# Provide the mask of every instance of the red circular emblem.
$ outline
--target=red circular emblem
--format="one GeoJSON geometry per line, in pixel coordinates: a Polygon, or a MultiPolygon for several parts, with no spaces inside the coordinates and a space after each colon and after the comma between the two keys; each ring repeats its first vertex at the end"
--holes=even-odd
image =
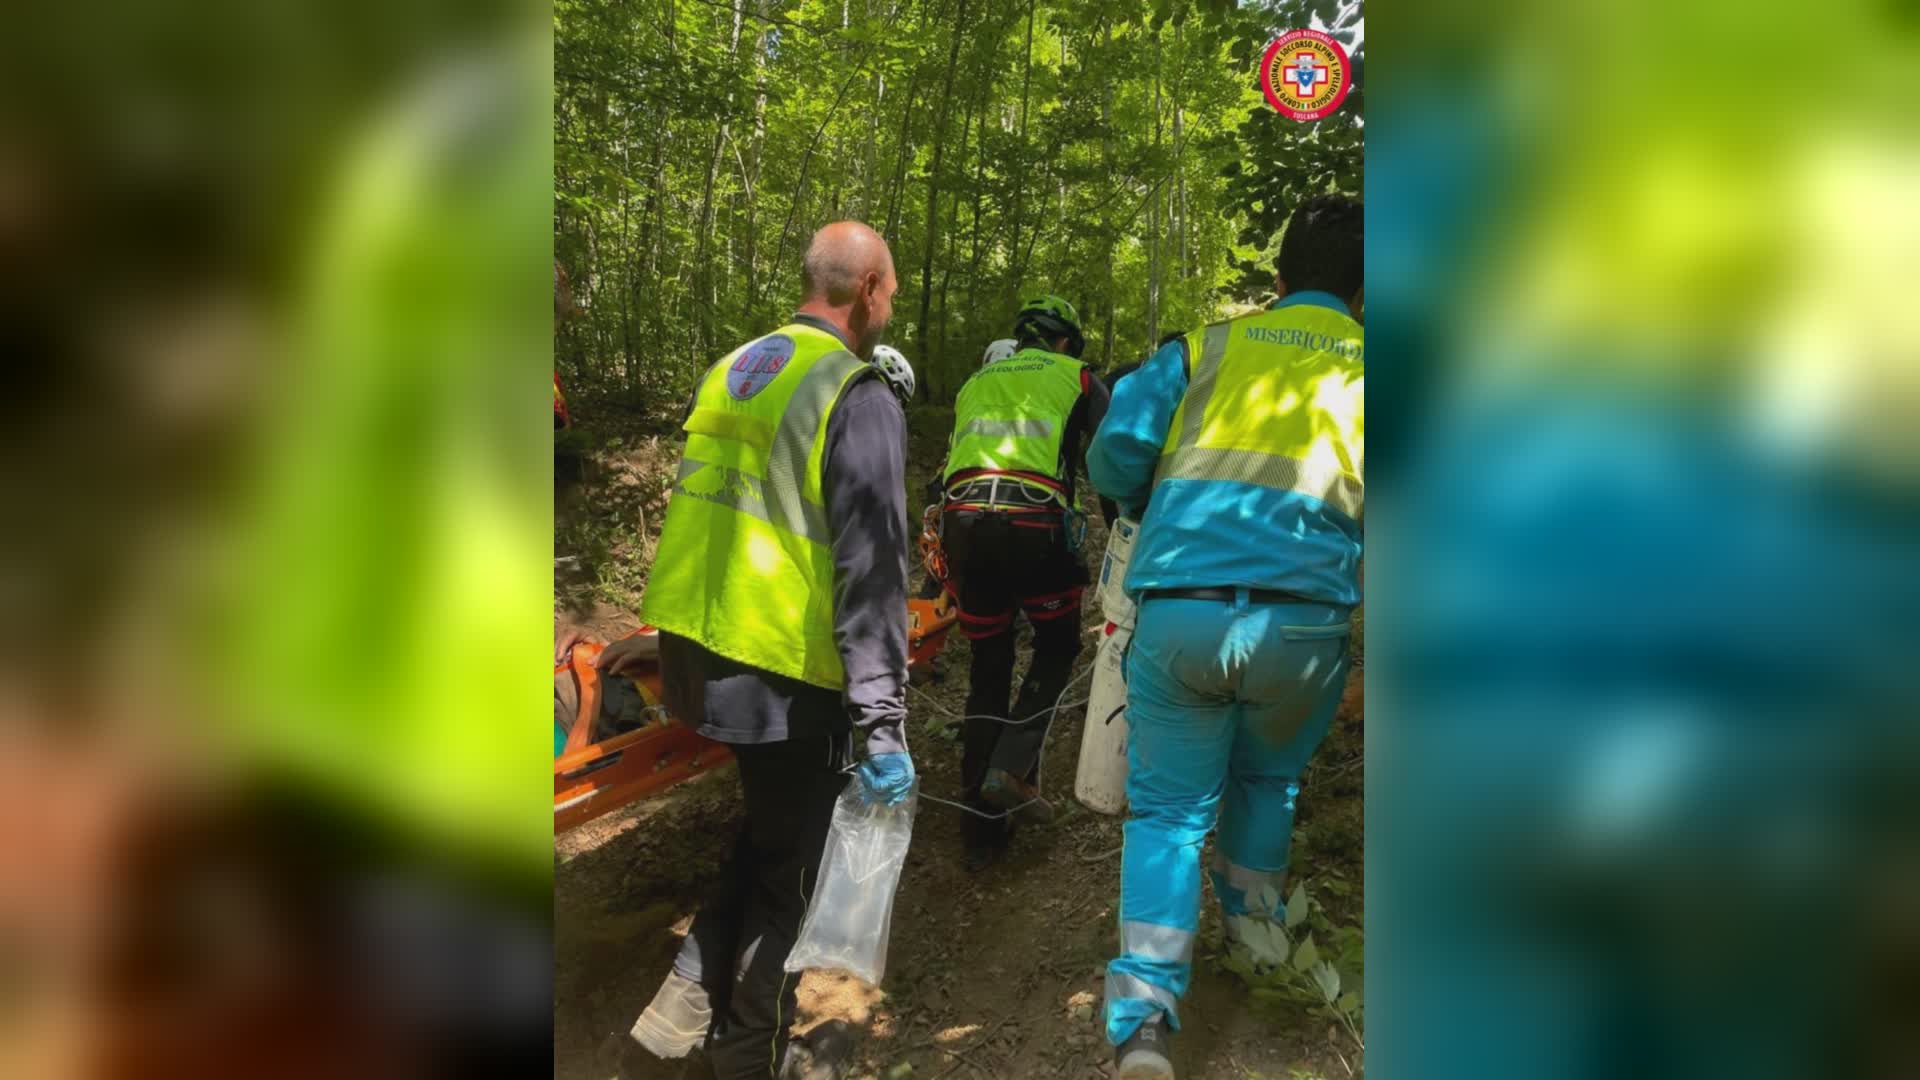
{"type": "Polygon", "coordinates": [[[1303,123],[1318,120],[1338,110],[1352,87],[1352,66],[1347,52],[1337,40],[1325,33],[1313,30],[1293,30],[1272,42],[1263,56],[1259,70],[1262,90],[1268,102],[1277,111],[1303,123]]]}
{"type": "Polygon", "coordinates": [[[738,400],[747,400],[764,390],[783,369],[796,353],[796,342],[786,335],[774,334],[758,340],[743,348],[729,370],[727,377],[727,387],[730,394],[738,400]]]}

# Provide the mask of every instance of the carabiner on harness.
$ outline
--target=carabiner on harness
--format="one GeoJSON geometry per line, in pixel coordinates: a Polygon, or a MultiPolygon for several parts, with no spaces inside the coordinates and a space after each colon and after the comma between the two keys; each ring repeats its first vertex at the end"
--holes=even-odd
{"type": "Polygon", "coordinates": [[[1078,554],[1083,546],[1088,526],[1088,515],[1078,507],[1068,507],[1065,511],[1064,525],[1066,546],[1069,554],[1078,554]]]}

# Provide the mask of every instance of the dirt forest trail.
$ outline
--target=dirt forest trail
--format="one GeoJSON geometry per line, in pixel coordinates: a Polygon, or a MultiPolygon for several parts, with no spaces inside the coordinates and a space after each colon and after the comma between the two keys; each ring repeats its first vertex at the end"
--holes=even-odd
{"type": "MultiPolygon", "coordinates": [[[[1115,942],[1122,821],[1086,811],[1071,796],[1085,704],[1063,710],[1052,727],[1043,767],[1043,787],[1062,815],[1052,827],[1021,830],[1007,859],[975,877],[961,868],[960,811],[922,800],[895,908],[885,985],[877,989],[840,973],[810,972],[801,980],[799,1029],[836,1017],[854,1025],[858,1044],[854,1078],[1110,1077],[1112,1056],[1098,1028],[1102,974],[1115,942]]],[[[560,1080],[702,1076],[633,1048],[624,1035],[657,987],[742,818],[731,768],[562,834],[555,843],[555,1076],[560,1080]]],[[[1345,1079],[1345,1039],[1295,1005],[1256,1009],[1242,983],[1217,966],[1220,930],[1210,899],[1175,1057],[1182,1078],[1345,1079]]],[[[1314,895],[1343,921],[1359,924],[1362,889],[1362,701],[1357,665],[1332,733],[1306,776],[1293,849],[1294,874],[1311,883],[1338,878],[1343,887],[1314,895]]],[[[942,656],[943,679],[909,695],[910,740],[924,792],[946,798],[958,795],[959,745],[948,718],[959,715],[966,690],[967,642],[955,633],[942,656]]],[[[609,500],[617,506],[664,505],[656,470],[670,477],[678,448],[663,440],[605,455],[583,486],[636,488],[609,500]]],[[[909,500],[916,522],[924,488],[943,454],[951,410],[916,407],[910,421],[909,500]]],[[[633,625],[631,615],[576,588],[559,588],[569,607],[555,618],[610,635],[633,625]]],[[[1077,675],[1089,668],[1103,622],[1090,592],[1077,675]]],[[[1094,574],[1107,537],[1096,512],[1082,553],[1094,574]]],[[[583,560],[651,552],[651,538],[636,535],[583,560]]],[[[1085,698],[1089,679],[1083,678],[1067,693],[1069,703],[1085,698]]],[[[657,534],[659,514],[649,508],[645,525],[657,534]]]]}

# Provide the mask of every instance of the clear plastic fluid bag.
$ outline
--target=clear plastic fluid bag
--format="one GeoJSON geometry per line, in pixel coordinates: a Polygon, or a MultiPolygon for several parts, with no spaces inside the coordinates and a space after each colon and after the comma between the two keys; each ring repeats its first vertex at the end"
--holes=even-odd
{"type": "Polygon", "coordinates": [[[867,802],[857,777],[850,780],[835,804],[829,835],[816,879],[814,892],[796,943],[784,965],[788,972],[820,968],[845,970],[872,984],[880,984],[884,972],[893,903],[910,840],[917,799],[917,783],[904,801],[890,807],[867,802]]]}

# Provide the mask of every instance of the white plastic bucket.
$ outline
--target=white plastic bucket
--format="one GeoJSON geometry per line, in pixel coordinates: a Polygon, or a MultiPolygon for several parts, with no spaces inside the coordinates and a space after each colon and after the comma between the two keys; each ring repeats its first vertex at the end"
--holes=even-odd
{"type": "Polygon", "coordinates": [[[1120,814],[1126,805],[1127,748],[1127,725],[1124,708],[1126,694],[1121,662],[1133,630],[1110,621],[1106,625],[1096,658],[1075,781],[1075,797],[1089,809],[1102,814],[1120,814]]]}
{"type": "Polygon", "coordinates": [[[1123,589],[1128,564],[1139,530],[1139,522],[1125,517],[1116,519],[1109,533],[1109,538],[1099,577],[1098,588],[1102,613],[1108,621],[1129,629],[1133,627],[1135,619],[1134,605],[1123,589]]]}

